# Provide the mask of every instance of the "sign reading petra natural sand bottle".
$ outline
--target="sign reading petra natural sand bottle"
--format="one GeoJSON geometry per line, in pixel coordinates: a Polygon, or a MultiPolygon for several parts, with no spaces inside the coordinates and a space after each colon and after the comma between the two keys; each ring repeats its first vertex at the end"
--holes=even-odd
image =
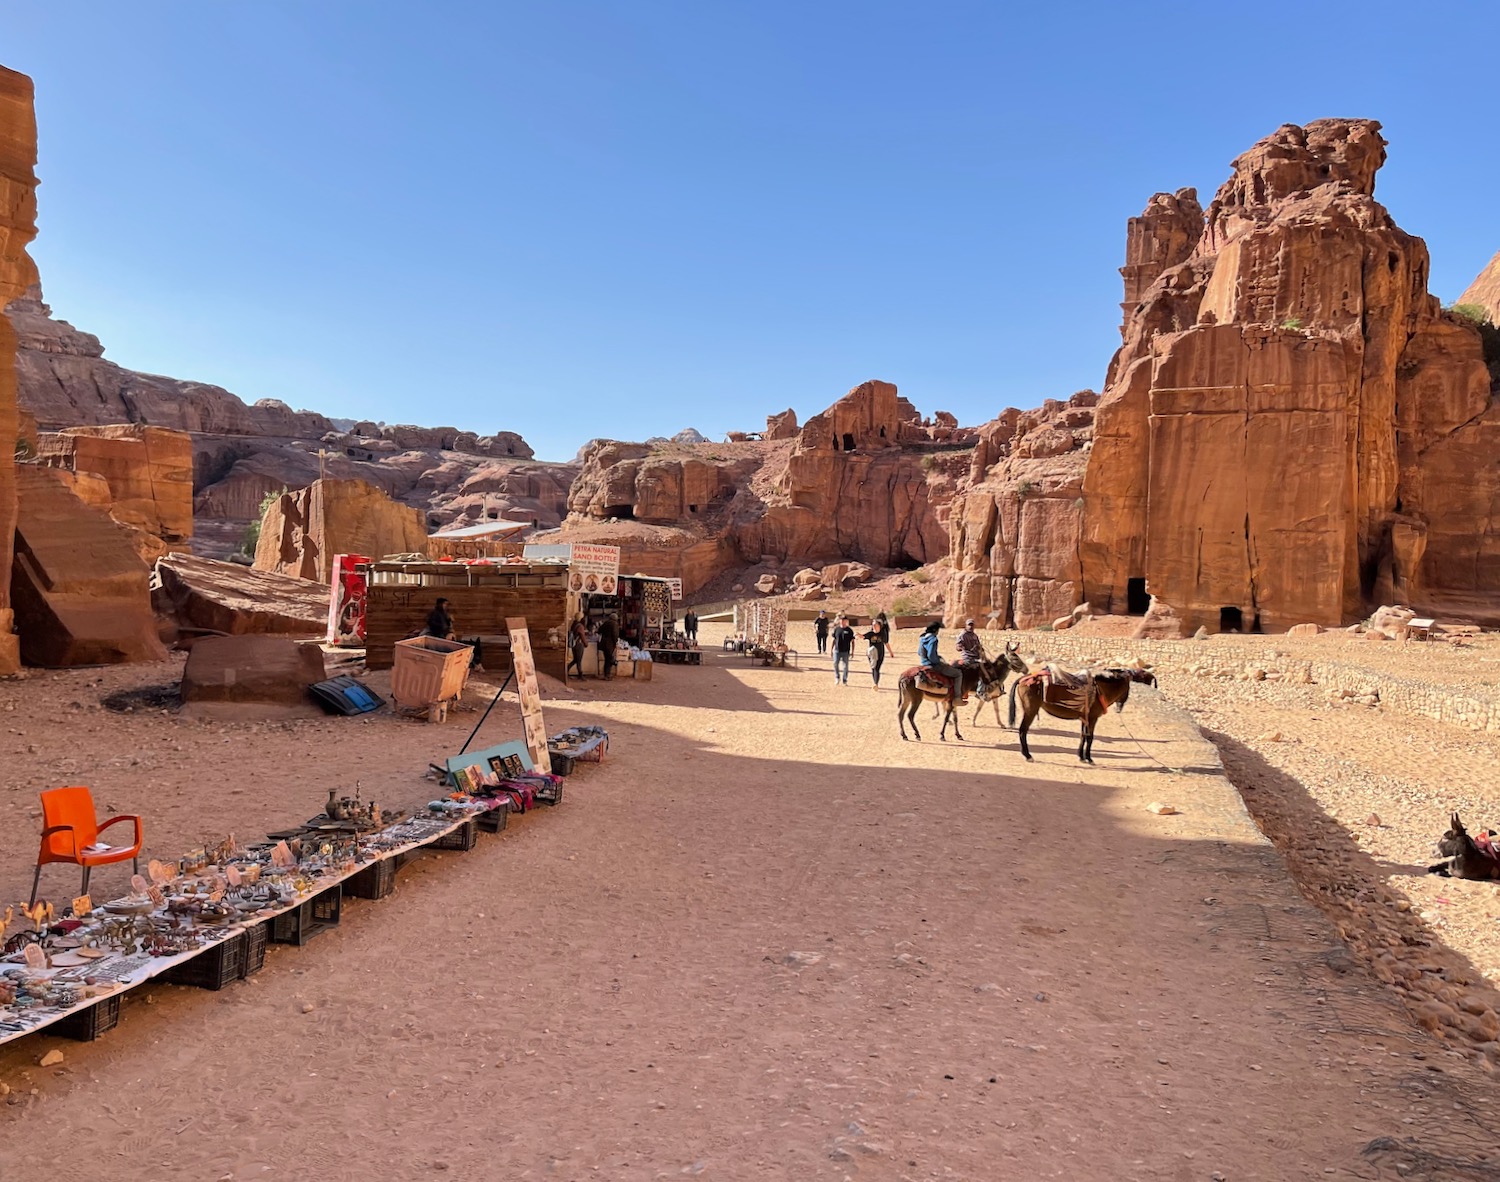
{"type": "Polygon", "coordinates": [[[543,722],[539,686],[525,617],[506,618],[506,625],[510,640],[510,651],[518,689],[527,749],[536,770],[545,772],[550,770],[546,730],[543,722]]]}

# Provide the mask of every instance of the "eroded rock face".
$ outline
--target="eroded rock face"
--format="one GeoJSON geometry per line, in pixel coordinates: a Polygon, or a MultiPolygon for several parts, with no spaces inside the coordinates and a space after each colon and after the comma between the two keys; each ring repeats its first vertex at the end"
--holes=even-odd
{"type": "Polygon", "coordinates": [[[307,486],[321,476],[365,480],[424,513],[434,529],[498,516],[556,526],[564,516],[566,495],[577,468],[534,462],[531,446],[512,431],[482,436],[452,428],[358,423],[345,432],[322,414],[296,410],[271,397],[249,404],[220,387],[130,371],[106,359],[99,339],[51,316],[32,275],[22,276],[24,295],[7,308],[7,325],[18,333],[20,400],[46,430],[121,424],[177,429],[191,437],[196,551],[226,558],[236,547],[268,494],[307,486]]]}
{"type": "Polygon", "coordinates": [[[1032,627],[1069,614],[1084,595],[1078,548],[1084,519],[1082,489],[1093,429],[1093,408],[1098,395],[1082,390],[1066,403],[1051,400],[1038,410],[1022,412],[1011,409],[980,429],[967,488],[954,501],[949,519],[951,573],[946,601],[946,620],[953,627],[970,617],[1002,627],[1032,627]]]}
{"type": "MultiPolygon", "coordinates": [[[[36,234],[36,130],[31,79],[22,74],[0,67],[0,310],[36,282],[36,270],[25,249],[36,234]]],[[[13,327],[0,315],[0,676],[18,670],[21,652],[13,628],[14,619],[11,598],[12,556],[17,507],[13,442],[20,437],[17,408],[17,338],[13,327]]]]}
{"type": "Polygon", "coordinates": [[[149,563],[168,552],[187,549],[193,533],[193,458],[191,438],[185,433],[164,428],[132,426],[70,428],[62,432],[40,434],[35,445],[40,463],[71,473],[78,487],[74,490],[88,503],[105,509],[115,521],[128,529],[138,552],[149,563]]]}
{"type": "Polygon", "coordinates": [[[254,561],[254,569],[328,584],[333,558],[339,554],[361,554],[374,558],[401,553],[427,554],[427,532],[420,512],[392,500],[379,489],[362,481],[322,479],[294,492],[285,494],[266,507],[254,561]]]}
{"type": "MultiPolygon", "coordinates": [[[[787,438],[695,445],[594,440],[581,451],[582,470],[570,494],[564,540],[603,541],[622,546],[622,569],[682,577],[688,594],[724,570],[769,560],[777,562],[853,559],[879,566],[913,566],[938,559],[948,550],[947,505],[968,462],[964,448],[979,438],[942,411],[925,422],[889,383],[867,381],[787,438]],[[674,547],[682,556],[670,570],[663,554],[674,547]]],[[[768,420],[768,435],[785,435],[796,416],[789,411],[768,420]]]]}
{"type": "Polygon", "coordinates": [[[156,612],[175,621],[186,632],[205,631],[231,635],[258,634],[326,634],[329,606],[329,589],[323,584],[175,552],[156,561],[151,580],[152,604],[156,612]]]}
{"type": "Polygon", "coordinates": [[[1483,309],[1493,324],[1500,325],[1500,251],[1496,254],[1455,303],[1473,306],[1483,309]]]}
{"type": "MultiPolygon", "coordinates": [[[[1167,217],[1170,242],[1141,253],[1165,265],[1129,313],[1101,404],[1083,490],[1087,507],[1081,550],[1084,593],[1102,611],[1125,611],[1130,578],[1144,578],[1151,592],[1178,609],[1186,625],[1280,628],[1308,620],[1331,626],[1358,616],[1385,587],[1399,587],[1409,602],[1473,606],[1500,573],[1500,540],[1487,530],[1500,479],[1475,460],[1496,442],[1496,423],[1477,332],[1443,312],[1427,292],[1428,260],[1424,243],[1400,230],[1373,197],[1375,175],[1386,154],[1377,122],[1323,119],[1304,128],[1287,125],[1242,155],[1207,211],[1196,250],[1173,266],[1180,226],[1167,217]]],[[[1128,296],[1155,264],[1144,271],[1126,274],[1128,296]]]]}
{"type": "Polygon", "coordinates": [[[19,514],[15,533],[16,549],[11,584],[22,658],[27,664],[56,667],[165,659],[165,651],[158,638],[150,600],[148,569],[133,547],[125,531],[104,512],[84,504],[67,487],[65,473],[33,465],[18,467],[19,514]]]}

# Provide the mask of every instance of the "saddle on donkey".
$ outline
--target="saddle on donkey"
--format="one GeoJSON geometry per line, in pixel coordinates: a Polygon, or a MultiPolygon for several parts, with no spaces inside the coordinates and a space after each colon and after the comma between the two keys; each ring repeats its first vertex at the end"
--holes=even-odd
{"type": "Polygon", "coordinates": [[[1068,670],[1050,661],[1040,669],[1021,678],[1016,684],[1018,689],[1024,686],[1039,685],[1043,688],[1043,700],[1046,704],[1067,708],[1081,713],[1086,711],[1091,689],[1093,675],[1091,670],[1068,670]]]}

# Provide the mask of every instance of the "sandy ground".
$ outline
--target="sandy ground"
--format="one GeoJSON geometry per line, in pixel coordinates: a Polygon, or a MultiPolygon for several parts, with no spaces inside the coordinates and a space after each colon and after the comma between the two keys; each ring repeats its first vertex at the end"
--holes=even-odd
{"type": "MultiPolygon", "coordinates": [[[[1030,766],[988,715],[958,743],[912,743],[898,739],[891,690],[836,686],[816,657],[783,671],[712,651],[704,668],[659,667],[652,683],[584,683],[548,705],[549,727],[601,721],[614,737],[610,760],[571,777],[563,807],[528,815],[466,854],[433,854],[405,871],[393,898],[349,904],[341,927],[301,949],[274,948],[262,974],[217,994],[163,985],[127,1001],[119,1027],[92,1045],[37,1037],[0,1051],[0,1177],[45,1164],[55,1178],[704,1178],[1499,1179],[1500,1123],[1489,1074],[1422,1028],[1293,883],[1186,716],[1146,690],[1101,724],[1094,769],[1079,767],[1072,725],[1044,724],[1030,766]],[[67,1056],[61,1068],[35,1066],[54,1045],[67,1056]]],[[[425,763],[459,745],[478,715],[458,713],[445,728],[381,718],[248,726],[195,724],[154,710],[120,715],[99,707],[103,694],[171,679],[172,668],[69,672],[0,684],[0,898],[26,897],[37,828],[36,790],[63,782],[91,783],[101,804],[146,815],[149,849],[169,855],[229,828],[246,837],[313,812],[333,783],[393,804],[426,800],[425,763]]],[[[519,735],[513,711],[498,707],[482,740],[519,735]]],[[[75,886],[66,868],[50,868],[59,897],[75,886]]],[[[793,625],[793,644],[811,654],[810,628],[793,625]]]]}

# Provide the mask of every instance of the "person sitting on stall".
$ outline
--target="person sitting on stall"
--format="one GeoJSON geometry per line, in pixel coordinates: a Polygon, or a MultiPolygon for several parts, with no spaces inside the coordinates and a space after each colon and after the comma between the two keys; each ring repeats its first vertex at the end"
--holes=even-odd
{"type": "Polygon", "coordinates": [[[428,618],[423,635],[448,640],[455,639],[454,624],[448,610],[449,600],[440,596],[428,618]]]}
{"type": "Polygon", "coordinates": [[[599,630],[599,650],[601,657],[601,674],[606,679],[612,679],[617,661],[616,649],[619,639],[619,627],[613,614],[608,614],[601,623],[599,630]]]}

